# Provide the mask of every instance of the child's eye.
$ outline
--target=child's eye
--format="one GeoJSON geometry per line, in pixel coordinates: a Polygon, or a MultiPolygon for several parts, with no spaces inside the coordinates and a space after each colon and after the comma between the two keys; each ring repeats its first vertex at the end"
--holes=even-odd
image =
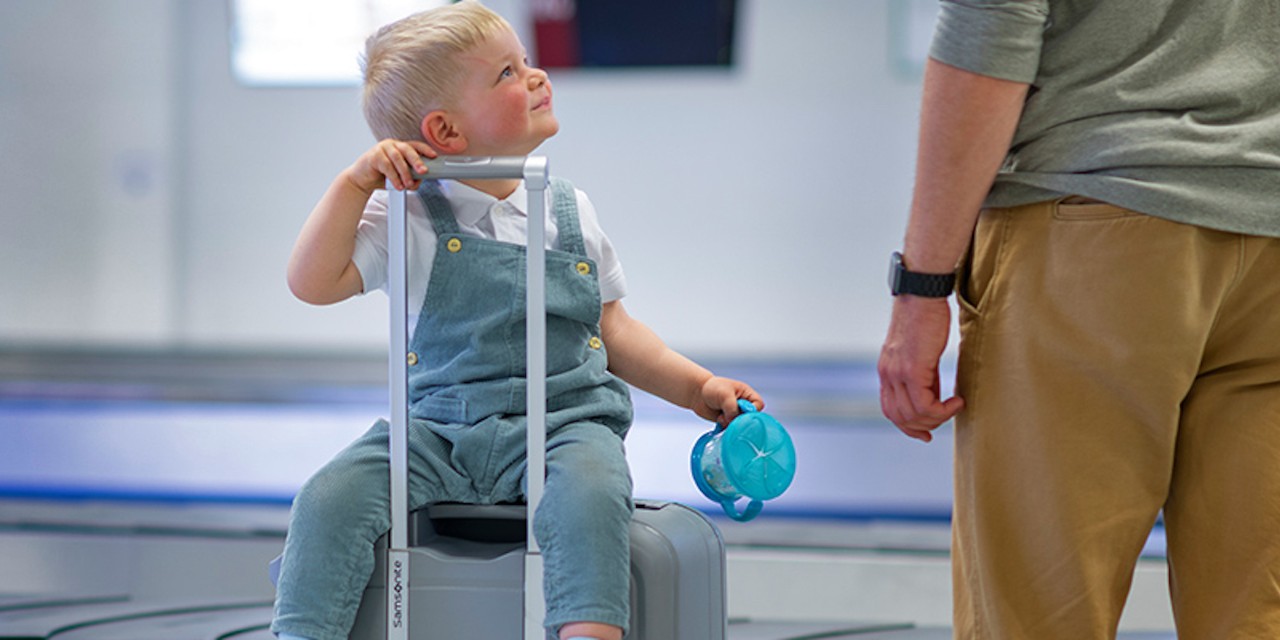
{"type": "Polygon", "coordinates": [[[510,66],[506,66],[502,71],[499,78],[505,78],[509,77],[514,76],[514,69],[510,66]]]}

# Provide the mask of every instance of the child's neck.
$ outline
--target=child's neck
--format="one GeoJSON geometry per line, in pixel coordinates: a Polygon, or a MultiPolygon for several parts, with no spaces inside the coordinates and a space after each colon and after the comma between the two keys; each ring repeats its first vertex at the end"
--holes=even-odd
{"type": "Polygon", "coordinates": [[[520,182],[518,179],[487,179],[485,180],[462,180],[460,182],[494,197],[500,200],[505,199],[514,193],[520,182]]]}

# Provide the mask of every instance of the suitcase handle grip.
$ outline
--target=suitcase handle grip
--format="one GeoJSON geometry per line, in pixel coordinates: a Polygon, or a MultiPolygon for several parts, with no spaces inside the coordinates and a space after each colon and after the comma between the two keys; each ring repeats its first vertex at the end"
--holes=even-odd
{"type": "Polygon", "coordinates": [[[414,174],[417,179],[493,179],[512,178],[523,179],[527,177],[526,172],[527,165],[534,161],[533,170],[537,172],[536,161],[546,159],[537,157],[507,156],[485,157],[459,156],[441,156],[433,159],[423,159],[428,171],[424,174],[414,174]]]}

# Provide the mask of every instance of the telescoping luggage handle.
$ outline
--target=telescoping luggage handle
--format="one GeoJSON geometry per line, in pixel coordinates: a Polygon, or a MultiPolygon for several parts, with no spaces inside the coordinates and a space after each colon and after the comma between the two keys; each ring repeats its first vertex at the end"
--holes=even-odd
{"type": "MultiPolygon", "coordinates": [[[[549,175],[547,158],[540,156],[521,157],[442,157],[425,161],[428,171],[420,179],[524,179],[528,193],[527,302],[526,326],[527,342],[527,550],[525,564],[524,639],[529,640],[546,638],[542,623],[545,610],[542,589],[542,559],[533,532],[533,517],[543,492],[545,480],[546,354],[545,291],[545,193],[549,175]]],[[[390,448],[390,505],[391,525],[387,564],[387,640],[409,640],[408,459],[407,430],[408,426],[407,369],[408,365],[406,215],[407,192],[394,189],[388,179],[388,290],[390,301],[390,346],[389,366],[391,414],[390,448]]]]}

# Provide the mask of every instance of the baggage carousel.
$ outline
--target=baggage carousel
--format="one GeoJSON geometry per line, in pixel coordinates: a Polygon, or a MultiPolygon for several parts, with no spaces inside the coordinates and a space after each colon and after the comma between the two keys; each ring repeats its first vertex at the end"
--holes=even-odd
{"type": "MultiPolygon", "coordinates": [[[[122,596],[86,596],[0,597],[0,640],[275,640],[268,628],[271,616],[270,602],[210,601],[136,602],[122,596]]],[[[916,627],[908,622],[900,624],[845,622],[811,623],[730,619],[728,625],[728,640],[804,640],[854,638],[861,640],[950,640],[951,629],[940,627],[916,627]]],[[[1175,635],[1164,633],[1121,633],[1121,640],[1175,640],[1175,635]]]]}
{"type": "MultiPolygon", "coordinates": [[[[0,599],[0,639],[9,640],[55,639],[60,640],[275,640],[268,629],[272,608],[268,602],[136,602],[105,597],[51,597],[45,598],[20,598],[0,599]]],[[[819,638],[884,638],[900,640],[920,640],[951,637],[946,629],[917,629],[908,624],[899,625],[870,623],[806,623],[730,620],[728,637],[732,640],[797,640],[819,638]]]]}
{"type": "MultiPolygon", "coordinates": [[[[384,358],[318,358],[53,354],[0,352],[0,423],[5,429],[5,446],[0,447],[0,640],[171,640],[204,639],[270,640],[271,590],[265,565],[282,548],[290,495],[300,480],[386,409],[384,358]]],[[[950,639],[947,555],[949,536],[945,519],[924,516],[944,511],[949,497],[949,447],[919,448],[885,427],[875,409],[875,370],[869,365],[743,365],[718,367],[729,375],[755,381],[805,452],[806,476],[756,522],[723,526],[731,573],[729,640],[791,640],[829,638],[932,640],[950,639]],[[914,494],[895,493],[897,487],[919,488],[914,494]],[[759,582],[770,588],[743,590],[759,582]]],[[[638,393],[636,427],[628,441],[639,495],[703,502],[689,480],[687,462],[680,454],[705,426],[638,393]]],[[[1165,579],[1156,575],[1147,589],[1167,612],[1165,579]]],[[[1122,640],[1173,640],[1172,632],[1126,632],[1122,640]]]]}
{"type": "MultiPolygon", "coordinates": [[[[149,506],[109,504],[75,505],[61,503],[0,500],[0,573],[8,573],[0,583],[0,640],[273,640],[269,627],[273,612],[269,589],[253,587],[253,580],[211,589],[207,585],[226,582],[208,573],[258,574],[265,586],[267,569],[259,556],[283,544],[282,511],[153,505],[149,506]],[[46,574],[18,578],[24,566],[40,567],[46,574]],[[40,587],[63,589],[41,592],[40,587]]],[[[947,629],[922,629],[908,622],[786,621],[732,617],[728,622],[728,640],[795,640],[815,638],[875,637],[908,640],[950,637],[947,629]]]]}
{"type": "MultiPolygon", "coordinates": [[[[222,505],[139,504],[0,499],[0,640],[273,640],[269,627],[272,611],[267,562],[282,546],[288,510],[280,507],[230,507],[222,505]]],[[[854,638],[865,640],[946,640],[952,631],[936,621],[888,620],[804,620],[804,615],[767,614],[786,619],[752,618],[730,607],[728,640],[800,640],[854,638]]],[[[777,519],[727,531],[730,557],[747,550],[775,546],[778,539],[803,540],[810,554],[827,547],[829,560],[860,550],[834,550],[834,538],[861,545],[873,557],[883,557],[884,539],[915,547],[914,555],[930,545],[945,544],[945,532],[916,531],[912,540],[899,528],[877,536],[870,528],[828,524],[825,534],[817,524],[777,519]]],[[[1120,640],[1177,640],[1172,632],[1131,632],[1119,634],[1120,640]]],[[[896,587],[876,581],[878,592],[896,587]]]]}

